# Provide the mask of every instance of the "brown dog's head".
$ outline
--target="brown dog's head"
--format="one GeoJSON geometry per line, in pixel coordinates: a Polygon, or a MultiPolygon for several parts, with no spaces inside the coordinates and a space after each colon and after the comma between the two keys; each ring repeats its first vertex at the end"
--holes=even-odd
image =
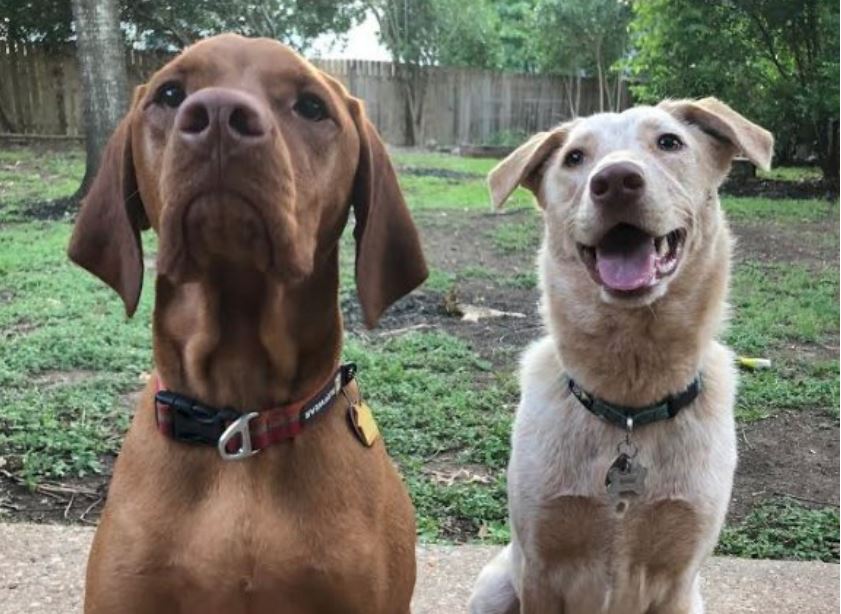
{"type": "Polygon", "coordinates": [[[121,295],[130,316],[136,308],[142,284],[143,265],[139,231],[151,226],[159,235],[158,272],[178,283],[209,273],[217,262],[258,271],[290,285],[308,277],[321,260],[334,251],[352,203],[356,219],[356,281],[366,323],[372,327],[386,307],[424,281],[427,273],[419,241],[385,148],[359,102],[338,83],[279,42],[223,34],[193,45],[157,72],[147,83],[136,90],[132,107],[108,143],[100,169],[78,217],[69,249],[71,259],[105,281],[121,295]]]}
{"type": "Polygon", "coordinates": [[[732,159],[739,151],[761,167],[768,168],[773,150],[773,136],[712,97],[697,101],[664,101],[656,107],[637,107],[621,113],[606,113],[578,119],[532,138],[491,171],[489,179],[493,203],[499,207],[519,184],[533,191],[545,213],[549,254],[563,273],[564,292],[570,295],[597,291],[603,302],[626,307],[648,305],[665,295],[670,284],[682,277],[690,284],[702,277],[699,263],[709,263],[703,252],[716,249],[714,234],[721,225],[717,189],[729,170],[732,159]]]}

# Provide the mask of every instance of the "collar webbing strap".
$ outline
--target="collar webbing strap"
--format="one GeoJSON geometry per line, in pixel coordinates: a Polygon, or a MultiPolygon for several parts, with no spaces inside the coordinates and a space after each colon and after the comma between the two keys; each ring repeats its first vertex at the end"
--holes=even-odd
{"type": "Polygon", "coordinates": [[[215,446],[224,459],[235,459],[247,457],[273,444],[296,437],[306,425],[327,411],[341,392],[356,376],[356,364],[349,363],[340,366],[316,393],[300,401],[277,407],[254,412],[239,412],[230,408],[218,408],[206,405],[195,399],[165,389],[162,381],[158,379],[158,388],[155,398],[156,422],[161,433],[179,442],[215,446]]]}
{"type": "Polygon", "coordinates": [[[692,403],[697,397],[701,389],[701,376],[697,375],[685,390],[677,394],[669,396],[657,403],[641,407],[629,407],[610,403],[592,395],[584,390],[570,376],[565,376],[569,390],[588,411],[623,430],[673,418],[683,409],[692,403]]]}

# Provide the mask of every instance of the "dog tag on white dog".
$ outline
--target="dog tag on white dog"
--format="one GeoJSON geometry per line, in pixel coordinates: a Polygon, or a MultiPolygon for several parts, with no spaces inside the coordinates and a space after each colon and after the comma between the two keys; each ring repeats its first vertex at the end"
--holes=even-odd
{"type": "Polygon", "coordinates": [[[608,470],[605,481],[608,493],[614,499],[631,495],[644,495],[647,469],[638,463],[626,454],[622,452],[608,470]]]}

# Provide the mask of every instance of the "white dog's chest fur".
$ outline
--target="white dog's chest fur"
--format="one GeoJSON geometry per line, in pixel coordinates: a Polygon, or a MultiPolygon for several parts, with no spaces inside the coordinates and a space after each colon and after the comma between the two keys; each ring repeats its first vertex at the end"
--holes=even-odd
{"type": "Polygon", "coordinates": [[[627,499],[623,510],[606,495],[605,474],[617,456],[616,446],[624,437],[623,431],[591,415],[563,388],[562,368],[550,337],[535,344],[524,356],[522,379],[524,392],[514,427],[512,459],[508,473],[515,555],[525,556],[526,565],[539,565],[570,612],[643,612],[669,597],[668,592],[693,581],[701,562],[712,549],[728,505],[736,459],[735,435],[732,412],[735,381],[730,351],[712,342],[702,364],[703,386],[701,396],[674,419],[641,427],[632,434],[639,451],[636,460],[648,469],[645,495],[627,499]]]}

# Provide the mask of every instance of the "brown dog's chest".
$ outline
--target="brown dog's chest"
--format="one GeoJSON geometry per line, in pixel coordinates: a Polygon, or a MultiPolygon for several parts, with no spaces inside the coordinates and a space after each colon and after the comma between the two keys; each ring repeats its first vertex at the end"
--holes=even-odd
{"type": "Polygon", "coordinates": [[[169,595],[186,611],[232,613],[279,611],[290,612],[365,612],[376,600],[376,592],[369,578],[382,574],[378,564],[383,555],[375,550],[374,537],[350,529],[351,525],[362,526],[365,521],[352,512],[335,510],[334,520],[324,517],[308,519],[287,510],[252,510],[253,517],[227,517],[224,508],[214,511],[204,509],[201,515],[190,515],[168,529],[169,545],[161,544],[154,556],[143,562],[160,583],[170,588],[169,595]]]}
{"type": "Polygon", "coordinates": [[[195,449],[165,440],[147,424],[130,432],[115,471],[106,508],[91,555],[88,589],[101,612],[113,611],[112,595],[133,601],[135,608],[119,610],[136,614],[158,614],[162,612],[239,614],[390,613],[408,605],[414,579],[414,527],[411,504],[380,443],[367,449],[350,434],[342,413],[330,413],[297,442],[269,448],[256,457],[233,463],[218,462],[215,451],[195,449]],[[329,443],[330,453],[321,450],[321,441],[329,443]]]}

